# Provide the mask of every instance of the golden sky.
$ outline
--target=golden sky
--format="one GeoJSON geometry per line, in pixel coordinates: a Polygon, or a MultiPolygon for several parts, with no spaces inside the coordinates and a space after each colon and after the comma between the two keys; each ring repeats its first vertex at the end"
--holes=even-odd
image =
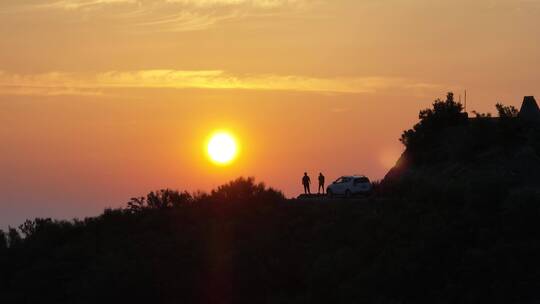
{"type": "Polygon", "coordinates": [[[0,180],[0,225],[17,224],[27,217],[48,216],[64,218],[97,214],[105,207],[120,207],[130,197],[165,187],[204,191],[238,176],[254,176],[292,196],[298,194],[301,175],[307,170],[313,177],[322,170],[330,181],[342,174],[364,173],[375,179],[381,178],[401,153],[400,134],[417,120],[417,112],[452,89],[457,95],[468,89],[470,110],[493,111],[497,101],[518,106],[524,95],[538,95],[540,79],[540,1],[536,0],[140,0],[4,0],[0,2],[0,180]],[[211,165],[200,147],[213,129],[230,128],[242,144],[242,153],[234,164],[223,169],[211,165]]]}

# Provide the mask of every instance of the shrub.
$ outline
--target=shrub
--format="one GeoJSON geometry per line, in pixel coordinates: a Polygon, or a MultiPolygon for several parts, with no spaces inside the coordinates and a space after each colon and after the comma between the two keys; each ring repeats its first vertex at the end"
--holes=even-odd
{"type": "Polygon", "coordinates": [[[467,117],[463,112],[463,105],[460,103],[455,101],[453,93],[450,92],[444,101],[440,99],[435,100],[432,106],[432,109],[425,109],[420,111],[419,116],[420,122],[416,124],[413,128],[404,132],[401,137],[400,141],[409,149],[417,149],[428,143],[438,136],[440,131],[448,127],[463,124],[466,122],[467,117]]]}

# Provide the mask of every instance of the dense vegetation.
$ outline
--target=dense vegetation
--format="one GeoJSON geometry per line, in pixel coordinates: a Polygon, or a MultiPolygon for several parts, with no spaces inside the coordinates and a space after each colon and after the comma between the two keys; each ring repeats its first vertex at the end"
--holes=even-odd
{"type": "Polygon", "coordinates": [[[278,192],[253,183],[251,179],[239,179],[209,194],[195,197],[169,190],[151,194],[122,210],[107,210],[100,217],[71,222],[40,219],[26,222],[21,228],[24,239],[11,229],[8,249],[4,237],[0,249],[0,296],[3,303],[92,303],[108,301],[166,303],[477,303],[514,303],[536,299],[540,281],[540,234],[538,201],[531,195],[524,194],[517,200],[499,199],[495,191],[491,196],[466,198],[456,193],[441,193],[436,189],[424,189],[424,193],[409,194],[407,198],[373,198],[364,202],[353,201],[313,202],[287,201],[278,192]]]}
{"type": "Polygon", "coordinates": [[[443,185],[428,181],[431,176],[419,177],[421,172],[451,172],[455,166],[468,178],[478,171],[482,177],[493,167],[515,170],[516,166],[506,163],[517,153],[529,160],[538,154],[537,135],[530,133],[536,126],[526,126],[515,119],[516,110],[499,104],[502,119],[495,120],[482,113],[472,121],[464,116],[460,106],[450,94],[446,101],[436,101],[433,109],[423,111],[420,123],[402,136],[408,162],[381,184],[373,197],[363,200],[302,201],[285,199],[280,192],[242,177],[207,194],[162,190],[129,201],[125,208],[106,211],[98,217],[71,221],[36,219],[0,235],[0,303],[97,303],[101,302],[198,303],[538,303],[540,282],[540,197],[537,184],[524,182],[519,178],[513,179],[510,188],[500,184],[499,178],[478,178],[472,181],[456,178],[443,185]],[[469,140],[465,149],[452,140],[452,130],[469,140]]]}
{"type": "Polygon", "coordinates": [[[448,161],[457,162],[471,162],[479,160],[483,152],[499,149],[508,155],[521,149],[525,146],[531,146],[536,152],[540,151],[540,130],[539,125],[525,122],[517,118],[518,112],[516,108],[498,103],[496,107],[498,114],[498,118],[492,118],[491,113],[479,113],[473,112],[477,117],[469,118],[467,113],[463,112],[463,105],[455,101],[453,93],[448,93],[446,100],[436,99],[431,108],[420,111],[419,117],[420,121],[411,129],[403,132],[400,140],[406,147],[406,155],[415,166],[437,164],[448,161]]]}
{"type": "Polygon", "coordinates": [[[436,100],[433,104],[433,108],[421,111],[419,116],[420,120],[413,128],[404,132],[401,139],[406,149],[394,168],[387,175],[383,183],[387,190],[396,184],[402,188],[404,184],[417,185],[430,184],[435,187],[452,189],[457,192],[467,192],[471,195],[475,195],[483,188],[488,189],[505,190],[505,195],[533,188],[537,189],[540,184],[540,124],[518,119],[518,112],[514,107],[497,104],[498,117],[493,117],[489,114],[475,113],[476,117],[469,118],[467,113],[463,113],[463,106],[454,100],[453,93],[448,93],[446,100],[436,100]]]}

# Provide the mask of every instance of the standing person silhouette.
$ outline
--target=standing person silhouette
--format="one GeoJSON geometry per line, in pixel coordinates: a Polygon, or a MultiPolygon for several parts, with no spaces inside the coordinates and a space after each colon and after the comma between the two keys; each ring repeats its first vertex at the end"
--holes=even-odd
{"type": "Polygon", "coordinates": [[[306,171],[302,179],[302,183],[304,187],[304,193],[307,194],[311,194],[310,189],[310,185],[311,181],[309,176],[308,175],[306,171]]]}
{"type": "Polygon", "coordinates": [[[325,192],[325,187],[324,189],[325,183],[325,176],[321,173],[319,175],[318,180],[319,184],[318,189],[318,194],[321,194],[321,188],[322,190],[322,194],[326,193],[325,192]]]}

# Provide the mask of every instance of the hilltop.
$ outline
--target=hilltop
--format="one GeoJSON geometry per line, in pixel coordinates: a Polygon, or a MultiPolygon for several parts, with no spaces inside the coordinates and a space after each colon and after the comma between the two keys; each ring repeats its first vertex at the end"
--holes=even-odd
{"type": "Polygon", "coordinates": [[[472,193],[485,190],[502,192],[506,195],[528,189],[534,191],[540,186],[540,111],[533,97],[525,97],[521,111],[501,104],[496,105],[499,116],[493,117],[489,114],[476,113],[474,118],[463,112],[463,107],[453,99],[453,94],[449,93],[446,100],[435,100],[432,109],[427,109],[420,112],[420,122],[411,129],[404,132],[401,139],[406,149],[395,166],[388,173],[382,183],[389,187],[407,184],[412,185],[417,183],[428,184],[450,191],[457,191],[472,193]]]}
{"type": "Polygon", "coordinates": [[[403,134],[402,140],[407,148],[397,165],[380,184],[373,197],[361,200],[286,200],[282,193],[250,178],[239,178],[208,193],[190,193],[167,189],[131,199],[124,208],[105,210],[102,215],[82,220],[60,221],[49,219],[35,219],[5,233],[0,231],[0,302],[5,303],[94,303],[102,302],[165,303],[539,303],[540,280],[540,200],[537,194],[537,178],[538,136],[536,123],[520,119],[516,109],[499,105],[500,118],[492,118],[484,113],[470,119],[450,94],[445,101],[435,101],[433,109],[421,111],[419,124],[403,134]]]}

